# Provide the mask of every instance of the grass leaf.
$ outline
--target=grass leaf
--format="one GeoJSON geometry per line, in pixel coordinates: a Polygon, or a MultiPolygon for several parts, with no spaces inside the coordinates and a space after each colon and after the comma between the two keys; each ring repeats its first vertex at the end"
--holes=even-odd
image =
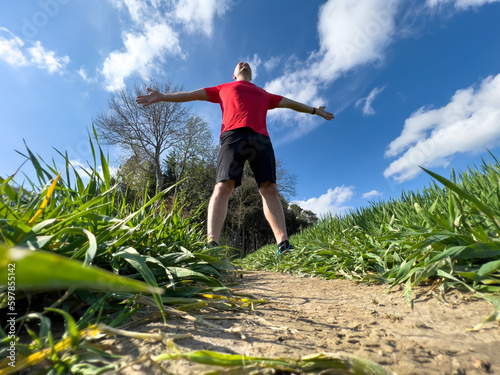
{"type": "Polygon", "coordinates": [[[7,248],[0,245],[0,279],[7,279],[8,264],[14,264],[16,272],[16,287],[21,289],[38,290],[53,289],[84,288],[100,290],[125,291],[152,293],[162,293],[162,289],[148,285],[139,281],[126,278],[93,266],[85,267],[79,262],[63,256],[40,250],[31,251],[19,248],[7,248]]]}

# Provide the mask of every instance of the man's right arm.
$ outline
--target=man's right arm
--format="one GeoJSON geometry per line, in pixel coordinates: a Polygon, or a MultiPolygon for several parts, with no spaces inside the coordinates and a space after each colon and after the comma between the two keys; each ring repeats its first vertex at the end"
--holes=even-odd
{"type": "Polygon", "coordinates": [[[178,102],[201,101],[206,101],[210,99],[205,89],[199,89],[194,91],[186,92],[161,93],[158,91],[150,88],[146,88],[149,93],[148,95],[141,95],[136,98],[136,102],[143,105],[143,107],[156,103],[163,102],[178,102]]]}

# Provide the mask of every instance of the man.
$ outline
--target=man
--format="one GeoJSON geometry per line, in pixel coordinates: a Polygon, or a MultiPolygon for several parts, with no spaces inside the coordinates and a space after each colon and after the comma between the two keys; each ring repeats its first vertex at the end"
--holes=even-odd
{"type": "Polygon", "coordinates": [[[149,94],[136,97],[136,102],[145,106],[163,101],[172,102],[207,101],[220,104],[222,112],[222,125],[217,170],[217,180],[208,206],[207,233],[210,245],[216,246],[227,214],[229,199],[234,189],[240,185],[245,161],[248,160],[254,174],[263,202],[263,210],[266,218],[270,225],[278,245],[278,255],[288,252],[294,247],[288,241],[283,210],[276,185],[276,166],[273,148],[267,130],[266,121],[267,111],[279,107],[319,116],[331,121],[335,115],[326,111],[324,105],[315,108],[279,95],[270,94],[252,83],[252,70],[247,62],[239,62],[234,69],[233,82],[187,92],[163,93],[147,88],[149,94]]]}

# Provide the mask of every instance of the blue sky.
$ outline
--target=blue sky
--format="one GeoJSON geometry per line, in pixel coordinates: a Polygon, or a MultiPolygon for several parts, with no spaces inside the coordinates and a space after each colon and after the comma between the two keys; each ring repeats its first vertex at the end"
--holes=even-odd
{"type": "MultiPolygon", "coordinates": [[[[254,71],[254,83],[272,92],[312,105],[324,105],[337,116],[332,122],[280,108],[269,112],[268,125],[277,156],[288,170],[297,176],[296,201],[320,215],[368,205],[370,201],[398,198],[403,190],[420,190],[429,185],[431,179],[419,169],[419,164],[449,178],[451,167],[462,171],[488,157],[487,148],[498,156],[500,137],[500,0],[331,0],[327,1],[269,0],[27,0],[0,4],[0,176],[13,174],[24,160],[15,150],[25,151],[24,142],[47,161],[60,159],[54,149],[67,152],[76,165],[91,159],[87,136],[93,116],[106,109],[109,94],[152,78],[158,81],[170,79],[187,91],[231,81],[234,66],[241,60],[250,62],[254,71]]],[[[193,109],[208,121],[217,139],[221,118],[219,106],[208,103],[195,103],[193,109]]],[[[109,150],[111,163],[117,163],[117,150],[109,150]]],[[[24,165],[21,172],[31,173],[30,166],[24,165]]]]}

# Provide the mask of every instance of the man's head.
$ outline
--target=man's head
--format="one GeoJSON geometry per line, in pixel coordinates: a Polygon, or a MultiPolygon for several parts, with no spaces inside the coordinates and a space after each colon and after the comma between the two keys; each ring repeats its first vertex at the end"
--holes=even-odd
{"type": "Polygon", "coordinates": [[[252,71],[250,65],[246,62],[239,62],[236,66],[234,70],[233,77],[233,79],[238,81],[240,80],[251,81],[252,79],[252,71]]]}

